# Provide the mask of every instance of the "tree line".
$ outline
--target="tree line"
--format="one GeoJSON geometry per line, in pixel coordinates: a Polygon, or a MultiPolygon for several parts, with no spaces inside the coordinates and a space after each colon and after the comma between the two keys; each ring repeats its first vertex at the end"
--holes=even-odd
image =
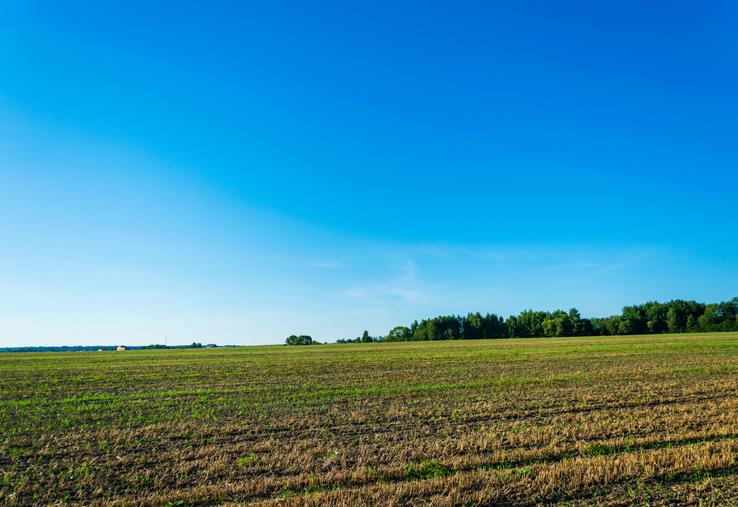
{"type": "MultiPolygon", "coordinates": [[[[478,312],[462,315],[449,315],[415,321],[409,326],[398,326],[389,331],[386,336],[373,337],[365,330],[361,337],[337,340],[337,343],[357,343],[473,339],[615,335],[674,333],[738,331],[738,296],[728,301],[710,304],[684,300],[674,300],[664,303],[654,301],[639,305],[625,306],[620,314],[602,318],[583,318],[577,309],[573,308],[568,311],[558,310],[552,312],[527,310],[506,319],[493,313],[483,315],[478,312]]],[[[309,336],[291,336],[286,341],[289,345],[318,344],[309,336]]]]}
{"type": "Polygon", "coordinates": [[[409,326],[398,326],[389,331],[382,341],[414,341],[464,339],[587,336],[698,332],[738,331],[738,297],[721,303],[705,304],[694,301],[674,300],[664,303],[654,302],[624,307],[621,314],[602,318],[583,318],[577,309],[573,308],[568,311],[558,310],[552,312],[527,310],[506,319],[495,314],[470,313],[465,316],[441,316],[414,322],[409,326]]]}
{"type": "MultiPolygon", "coordinates": [[[[81,352],[104,351],[116,351],[117,345],[92,345],[88,346],[82,345],[73,345],[71,346],[32,346],[10,347],[0,347],[0,352],[81,352]]],[[[217,344],[210,344],[204,345],[198,341],[187,345],[176,345],[154,344],[134,346],[126,345],[126,350],[170,349],[187,349],[214,348],[219,347],[217,344]]],[[[220,347],[235,347],[235,345],[225,345],[220,347]]]]}
{"type": "MultiPolygon", "coordinates": [[[[625,306],[620,314],[602,318],[583,318],[575,307],[568,311],[558,310],[550,312],[529,310],[504,318],[493,313],[482,314],[478,312],[462,315],[449,315],[415,321],[409,326],[398,326],[389,331],[386,336],[373,337],[366,331],[359,337],[352,339],[339,339],[336,343],[355,343],[473,339],[618,335],[641,334],[676,333],[738,331],[738,296],[728,301],[710,304],[684,300],[674,300],[664,303],[654,301],[639,305],[625,306]]],[[[317,343],[309,337],[292,337],[287,338],[287,344],[310,344],[317,343]]]]}

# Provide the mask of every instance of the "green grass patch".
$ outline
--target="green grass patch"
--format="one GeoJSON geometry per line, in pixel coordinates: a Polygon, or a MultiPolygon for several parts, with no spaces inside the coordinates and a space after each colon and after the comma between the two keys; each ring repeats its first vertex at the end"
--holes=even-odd
{"type": "Polygon", "coordinates": [[[453,470],[439,462],[431,460],[427,460],[416,466],[406,466],[404,469],[404,476],[409,479],[419,479],[424,480],[439,477],[445,477],[452,474],[453,470]]]}

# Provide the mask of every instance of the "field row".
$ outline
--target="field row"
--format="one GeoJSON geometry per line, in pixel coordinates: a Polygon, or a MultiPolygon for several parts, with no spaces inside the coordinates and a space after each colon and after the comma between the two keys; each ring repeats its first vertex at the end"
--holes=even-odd
{"type": "Polygon", "coordinates": [[[588,503],[674,502],[725,505],[738,500],[738,336],[729,334],[700,335],[324,346],[301,349],[270,347],[207,351],[149,351],[61,354],[6,354],[0,358],[0,418],[3,427],[0,460],[0,504],[72,502],[133,505],[259,503],[270,504],[465,504],[565,502],[588,503]]]}

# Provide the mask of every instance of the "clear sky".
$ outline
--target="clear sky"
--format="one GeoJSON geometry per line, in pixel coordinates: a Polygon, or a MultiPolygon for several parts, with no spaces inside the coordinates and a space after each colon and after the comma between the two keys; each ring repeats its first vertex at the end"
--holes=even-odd
{"type": "Polygon", "coordinates": [[[578,308],[587,317],[616,313],[626,304],[683,297],[711,302],[738,296],[738,4],[732,1],[494,2],[292,2],[50,2],[0,1],[0,345],[126,344],[207,342],[245,344],[281,342],[288,333],[307,333],[320,340],[385,333],[393,326],[440,314],[479,311],[506,315],[526,309],[578,308]]]}

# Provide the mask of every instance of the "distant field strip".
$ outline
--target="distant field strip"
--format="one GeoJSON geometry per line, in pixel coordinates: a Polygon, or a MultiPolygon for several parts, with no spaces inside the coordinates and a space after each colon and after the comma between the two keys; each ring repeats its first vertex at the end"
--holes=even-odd
{"type": "Polygon", "coordinates": [[[387,343],[312,346],[100,352],[0,354],[0,504],[199,505],[246,504],[269,505],[412,505],[651,504],[738,505],[738,333],[387,343]]]}

